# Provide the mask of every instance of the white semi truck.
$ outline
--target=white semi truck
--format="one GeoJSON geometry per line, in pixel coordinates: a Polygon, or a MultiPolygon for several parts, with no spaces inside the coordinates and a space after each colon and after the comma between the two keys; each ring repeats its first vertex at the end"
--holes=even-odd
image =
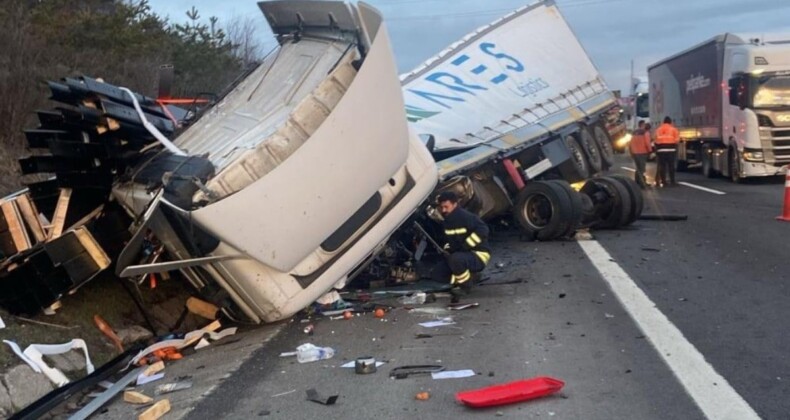
{"type": "Polygon", "coordinates": [[[112,195],[143,223],[119,260],[117,272],[125,277],[179,269],[200,292],[229,296],[247,318],[261,323],[284,319],[301,310],[335,286],[342,287],[350,271],[373,254],[432,191],[438,179],[434,161],[418,137],[408,127],[397,72],[386,27],[379,12],[363,3],[353,5],[335,1],[270,1],[258,3],[281,46],[210,111],[174,140],[175,146],[189,155],[159,153],[134,169],[135,176],[114,186],[112,195]],[[150,231],[162,242],[172,262],[139,264],[139,248],[150,231]],[[165,176],[171,181],[158,190],[150,188],[165,176]]]}
{"type": "Polygon", "coordinates": [[[650,117],[654,129],[658,127],[665,116],[669,116],[680,131],[681,141],[678,156],[678,169],[685,169],[689,164],[700,163],[705,176],[724,175],[737,182],[746,177],[773,176],[785,173],[785,166],[790,164],[790,34],[739,34],[725,33],[652,65],[648,69],[650,92],[650,117]]]}

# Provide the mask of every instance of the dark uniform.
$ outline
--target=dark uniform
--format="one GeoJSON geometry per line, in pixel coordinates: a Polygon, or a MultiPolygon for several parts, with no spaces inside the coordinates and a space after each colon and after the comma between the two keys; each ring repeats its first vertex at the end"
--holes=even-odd
{"type": "Polygon", "coordinates": [[[489,234],[489,227],[477,216],[459,206],[445,217],[443,225],[447,242],[445,248],[451,254],[434,269],[433,276],[436,281],[445,282],[449,277],[451,285],[460,285],[465,283],[471,278],[472,274],[483,271],[490,259],[490,251],[487,245],[487,241],[489,234]]]}

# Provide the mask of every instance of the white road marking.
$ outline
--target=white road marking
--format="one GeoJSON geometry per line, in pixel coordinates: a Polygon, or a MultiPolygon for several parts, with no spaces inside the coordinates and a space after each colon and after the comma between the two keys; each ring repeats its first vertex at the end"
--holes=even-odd
{"type": "Polygon", "coordinates": [[[703,191],[718,195],[726,195],[726,193],[721,191],[697,185],[686,182],[678,182],[678,184],[703,191]]]}
{"type": "Polygon", "coordinates": [[[636,169],[628,167],[622,166],[621,168],[628,171],[632,172],[636,172],[636,169]]]}
{"type": "Polygon", "coordinates": [[[609,253],[596,241],[578,241],[579,245],[607,283],[620,302],[642,331],[688,393],[708,419],[749,420],[760,418],[754,410],[706,360],[702,354],[685,338],[680,330],[666,317],[618,264],[613,261],[609,253]]]}

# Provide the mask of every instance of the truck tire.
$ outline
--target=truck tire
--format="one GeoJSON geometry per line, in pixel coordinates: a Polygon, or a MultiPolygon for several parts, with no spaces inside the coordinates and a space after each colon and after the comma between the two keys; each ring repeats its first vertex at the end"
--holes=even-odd
{"type": "Polygon", "coordinates": [[[565,179],[569,181],[577,181],[586,179],[590,176],[591,172],[582,148],[574,136],[568,135],[563,140],[571,156],[568,162],[563,164],[560,169],[565,179]]]}
{"type": "Polygon", "coordinates": [[[630,225],[637,220],[642,213],[644,206],[644,200],[641,189],[637,183],[632,179],[626,176],[619,174],[613,174],[606,177],[620,182],[628,191],[630,200],[632,204],[630,213],[627,221],[624,226],[630,225]]]}
{"type": "Polygon", "coordinates": [[[581,125],[577,137],[589,164],[591,174],[600,173],[603,169],[603,165],[599,149],[593,136],[589,128],[581,125]]]}
{"type": "Polygon", "coordinates": [[[730,180],[734,183],[740,183],[744,180],[741,176],[741,171],[740,160],[738,151],[734,148],[730,148],[728,155],[728,167],[730,180]]]}
{"type": "Polygon", "coordinates": [[[581,208],[582,218],[580,228],[588,228],[594,225],[599,221],[595,206],[592,200],[587,194],[579,193],[581,201],[581,208]]]}
{"type": "Polygon", "coordinates": [[[514,218],[525,234],[532,240],[548,241],[559,237],[567,231],[573,214],[572,205],[569,198],[560,186],[548,182],[536,181],[529,183],[521,190],[516,198],[513,208],[514,218]]]}
{"type": "Polygon", "coordinates": [[[605,229],[614,229],[626,225],[631,213],[632,204],[630,196],[626,187],[616,180],[609,178],[593,178],[582,189],[582,193],[587,194],[593,201],[599,222],[592,224],[592,228],[605,229]]]}
{"type": "Polygon", "coordinates": [[[599,148],[601,158],[607,169],[614,165],[614,148],[612,142],[612,140],[604,126],[600,123],[593,125],[593,133],[596,143],[599,148]]]}
{"type": "Polygon", "coordinates": [[[563,233],[560,237],[568,237],[572,236],[581,224],[583,214],[582,213],[582,201],[581,194],[574,190],[567,181],[559,180],[549,180],[548,182],[560,187],[567,196],[570,201],[572,213],[569,222],[567,231],[563,233]]]}

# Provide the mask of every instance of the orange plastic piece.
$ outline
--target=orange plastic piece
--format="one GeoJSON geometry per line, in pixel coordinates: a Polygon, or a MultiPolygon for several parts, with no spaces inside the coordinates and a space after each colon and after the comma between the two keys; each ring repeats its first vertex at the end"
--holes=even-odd
{"type": "Polygon", "coordinates": [[[124,350],[121,339],[117,335],[103,318],[97,314],[93,318],[95,324],[100,331],[112,341],[116,348],[121,354],[124,350]]]}

